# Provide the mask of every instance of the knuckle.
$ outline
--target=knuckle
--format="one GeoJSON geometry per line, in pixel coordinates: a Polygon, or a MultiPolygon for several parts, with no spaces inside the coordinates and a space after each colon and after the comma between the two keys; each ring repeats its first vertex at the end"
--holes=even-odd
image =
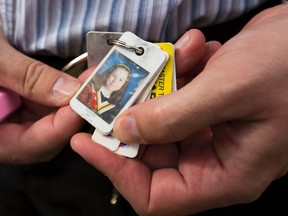
{"type": "Polygon", "coordinates": [[[35,90],[39,88],[41,84],[39,81],[43,75],[44,71],[43,64],[37,61],[31,61],[24,69],[25,73],[21,81],[22,85],[22,93],[23,91],[25,95],[30,96],[34,95],[36,91],[35,90]]]}
{"type": "Polygon", "coordinates": [[[175,116],[171,115],[171,110],[169,110],[166,106],[162,105],[159,105],[154,108],[151,113],[152,114],[151,119],[152,122],[157,122],[157,125],[154,124],[154,126],[159,126],[160,128],[155,130],[157,130],[157,133],[149,134],[149,137],[144,137],[148,140],[144,139],[149,142],[149,139],[152,138],[153,140],[157,138],[158,140],[160,136],[162,138],[159,140],[169,140],[173,139],[178,136],[177,135],[175,125],[175,116]],[[171,116],[170,118],[167,116],[171,116]]]}

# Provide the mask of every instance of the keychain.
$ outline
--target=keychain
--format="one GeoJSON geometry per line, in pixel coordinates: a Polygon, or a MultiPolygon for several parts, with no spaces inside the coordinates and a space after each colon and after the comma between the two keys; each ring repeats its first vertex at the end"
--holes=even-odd
{"type": "Polygon", "coordinates": [[[70,101],[70,105],[75,112],[104,134],[108,134],[112,132],[114,121],[117,116],[125,110],[132,106],[144,90],[158,73],[159,75],[169,58],[168,54],[162,50],[161,50],[159,46],[143,40],[131,32],[126,32],[117,40],[113,39],[107,42],[114,45],[111,49],[70,101]]]}
{"type": "MultiPolygon", "coordinates": [[[[133,105],[158,97],[166,95],[176,90],[176,75],[174,57],[174,46],[170,43],[163,43],[153,44],[143,40],[131,33],[111,32],[103,32],[91,31],[86,35],[87,45],[87,53],[85,53],[73,61],[75,64],[85,64],[81,62],[87,62],[88,68],[96,68],[72,100],[70,104],[76,104],[76,107],[72,108],[77,112],[83,112],[82,117],[86,115],[85,119],[92,124],[90,118],[94,119],[95,115],[90,113],[93,111],[105,119],[104,113],[111,111],[116,108],[108,105],[106,107],[97,101],[97,99],[103,97],[95,92],[98,87],[93,88],[90,84],[105,73],[103,67],[110,68],[104,65],[117,65],[123,69],[133,70],[129,78],[130,86],[134,86],[134,91],[126,90],[126,95],[124,94],[120,97],[124,103],[123,108],[117,115],[113,114],[114,121],[117,116],[126,109],[133,105]],[[120,50],[120,53],[113,57],[114,53],[120,50]],[[79,109],[79,102],[84,104],[79,109]],[[141,81],[140,77],[146,74],[141,81]],[[100,107],[98,112],[95,107],[100,107]]],[[[126,144],[118,140],[113,134],[113,124],[110,132],[103,132],[100,125],[94,124],[95,129],[91,139],[95,142],[102,145],[114,152],[121,155],[132,158],[137,155],[139,148],[139,144],[126,144]]],[[[65,70],[74,70],[73,64],[67,66],[65,70]]],[[[104,124],[100,120],[98,124],[104,124]]]]}

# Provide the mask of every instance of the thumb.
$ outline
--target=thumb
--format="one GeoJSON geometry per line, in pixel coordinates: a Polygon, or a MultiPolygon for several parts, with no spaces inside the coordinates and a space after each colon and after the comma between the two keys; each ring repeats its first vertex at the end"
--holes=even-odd
{"type": "Polygon", "coordinates": [[[0,53],[5,51],[5,57],[0,59],[0,72],[1,76],[0,85],[9,89],[30,100],[43,104],[51,106],[60,106],[68,104],[69,100],[75,93],[81,84],[77,79],[70,76],[51,67],[22,54],[10,46],[4,39],[0,39],[0,53]]]}
{"type": "MultiPolygon", "coordinates": [[[[130,108],[116,119],[113,130],[114,135],[120,140],[126,143],[154,143],[176,141],[186,136],[193,131],[205,125],[209,119],[208,117],[199,119],[199,115],[201,113],[203,106],[203,99],[198,96],[195,92],[202,93],[206,91],[206,88],[202,89],[202,85],[198,85],[198,90],[196,86],[189,83],[188,85],[169,95],[151,100],[141,104],[139,104],[130,108]],[[194,119],[198,119],[200,122],[195,123],[194,119]],[[194,112],[192,114],[189,108],[194,112]],[[196,99],[199,101],[197,105],[196,99]],[[191,104],[194,108],[191,109],[191,104]],[[194,125],[194,130],[191,125],[194,125]]],[[[177,65],[177,70],[178,82],[182,76],[188,73],[201,63],[205,64],[210,56],[218,50],[220,46],[218,42],[205,43],[205,39],[202,33],[198,30],[192,29],[185,34],[175,45],[176,51],[176,56],[177,65]]]]}

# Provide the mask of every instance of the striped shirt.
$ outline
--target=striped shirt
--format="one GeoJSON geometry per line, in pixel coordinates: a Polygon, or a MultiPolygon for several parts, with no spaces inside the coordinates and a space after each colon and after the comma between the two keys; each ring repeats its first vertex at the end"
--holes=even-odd
{"type": "Polygon", "coordinates": [[[86,51],[85,37],[86,33],[91,30],[120,32],[129,31],[133,32],[144,39],[152,41],[168,41],[173,42],[181,35],[191,27],[200,27],[222,22],[236,17],[254,8],[267,0],[101,0],[0,0],[0,29],[6,36],[11,44],[21,51],[30,54],[36,54],[55,55],[63,57],[69,57],[78,55],[86,51]]]}

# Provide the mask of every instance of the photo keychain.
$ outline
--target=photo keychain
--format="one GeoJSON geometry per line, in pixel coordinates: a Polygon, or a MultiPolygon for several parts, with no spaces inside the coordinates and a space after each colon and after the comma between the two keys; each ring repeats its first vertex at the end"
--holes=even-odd
{"type": "Polygon", "coordinates": [[[114,122],[116,117],[125,110],[132,106],[144,90],[158,73],[160,73],[168,60],[169,55],[158,46],[143,40],[131,32],[125,32],[118,40],[114,39],[108,41],[110,45],[112,44],[113,46],[108,53],[80,88],[71,100],[70,105],[74,111],[102,133],[107,134],[111,133],[113,128],[114,122]]]}
{"type": "MultiPolygon", "coordinates": [[[[164,51],[169,55],[169,59],[162,70],[160,74],[155,77],[137,100],[135,104],[158,97],[166,95],[176,90],[176,75],[174,57],[174,48],[173,44],[169,43],[158,43],[157,45],[164,51]]],[[[106,54],[111,48],[106,42],[110,37],[115,38],[120,37],[121,33],[103,32],[89,32],[87,35],[88,68],[98,64],[99,59],[103,56],[102,49],[106,54]],[[100,45],[101,49],[98,49],[100,45]]],[[[99,144],[104,146],[114,152],[121,155],[132,158],[136,156],[138,152],[139,148],[139,144],[126,144],[121,142],[115,137],[111,134],[104,134],[96,128],[92,136],[92,140],[99,144]]]]}
{"type": "MultiPolygon", "coordinates": [[[[86,36],[87,48],[87,52],[81,55],[74,59],[66,65],[62,70],[77,77],[84,71],[88,68],[96,67],[101,61],[108,53],[111,49],[113,44],[107,42],[113,40],[118,40],[124,34],[121,32],[112,32],[90,31],[86,36]]],[[[168,53],[169,59],[165,66],[159,75],[157,74],[155,77],[145,89],[139,97],[135,103],[135,104],[161,96],[166,95],[176,90],[176,76],[174,52],[174,48],[173,44],[164,42],[165,43],[156,43],[163,50],[168,53]]],[[[115,137],[111,134],[104,134],[99,130],[94,128],[94,132],[92,136],[92,140],[96,143],[104,146],[116,153],[124,156],[132,158],[137,156],[139,148],[139,144],[126,144],[121,142],[115,137]]],[[[89,132],[93,132],[93,128],[92,131],[89,132]]]]}

